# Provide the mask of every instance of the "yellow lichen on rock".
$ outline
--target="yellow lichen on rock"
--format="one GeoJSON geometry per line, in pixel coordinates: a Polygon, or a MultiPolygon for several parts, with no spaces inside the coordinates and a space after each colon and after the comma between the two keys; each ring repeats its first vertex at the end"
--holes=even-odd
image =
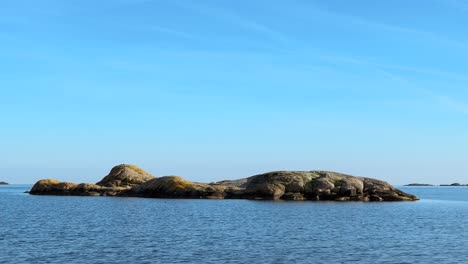
{"type": "Polygon", "coordinates": [[[148,181],[155,178],[154,176],[148,173],[142,169],[134,165],[125,164],[121,164],[112,168],[108,175],[104,177],[101,181],[96,184],[98,185],[108,187],[132,187],[137,185],[148,181]]]}
{"type": "Polygon", "coordinates": [[[60,181],[53,179],[44,179],[39,181],[32,187],[31,192],[40,191],[48,189],[51,187],[60,183],[60,181]]]}

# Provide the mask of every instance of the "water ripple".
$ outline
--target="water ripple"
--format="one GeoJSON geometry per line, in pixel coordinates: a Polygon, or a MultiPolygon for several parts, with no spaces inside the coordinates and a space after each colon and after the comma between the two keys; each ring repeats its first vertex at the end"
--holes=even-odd
{"type": "Polygon", "coordinates": [[[381,203],[285,202],[234,200],[195,200],[83,197],[32,196],[22,194],[27,186],[0,187],[0,263],[238,263],[462,263],[466,263],[468,238],[464,231],[468,228],[468,189],[454,191],[438,188],[405,190],[415,193],[423,198],[420,202],[398,203],[381,203]]]}

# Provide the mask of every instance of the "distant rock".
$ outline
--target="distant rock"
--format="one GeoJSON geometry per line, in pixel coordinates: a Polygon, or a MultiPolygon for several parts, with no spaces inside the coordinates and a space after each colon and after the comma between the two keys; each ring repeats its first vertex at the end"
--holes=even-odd
{"type": "Polygon", "coordinates": [[[431,184],[416,183],[413,183],[404,185],[405,186],[435,186],[431,184]]]}
{"type": "Polygon", "coordinates": [[[439,186],[450,186],[454,187],[463,186],[468,186],[468,184],[453,183],[451,184],[442,184],[439,186]]]}
{"type": "Polygon", "coordinates": [[[228,180],[211,183],[198,183],[188,181],[178,176],[166,176],[157,178],[132,165],[120,165],[113,168],[107,177],[96,184],[82,184],[66,183],[53,180],[41,180],[34,185],[30,192],[32,194],[69,195],[122,196],[158,198],[191,198],[222,199],[256,199],[279,200],[347,201],[412,201],[419,200],[416,196],[402,192],[386,182],[369,178],[352,176],[333,172],[321,171],[278,171],[261,174],[237,180],[228,180]]]}
{"type": "Polygon", "coordinates": [[[155,177],[137,166],[125,164],[121,164],[112,168],[109,174],[102,179],[97,185],[108,187],[132,187],[138,185],[155,178],[155,177]]]}
{"type": "Polygon", "coordinates": [[[1,182],[0,180],[0,185],[8,185],[8,183],[6,182],[1,182]]]}

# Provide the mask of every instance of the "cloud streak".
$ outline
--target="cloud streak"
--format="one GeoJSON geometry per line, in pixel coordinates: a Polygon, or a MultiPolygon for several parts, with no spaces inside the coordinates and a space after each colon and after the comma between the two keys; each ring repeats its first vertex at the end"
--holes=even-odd
{"type": "Polygon", "coordinates": [[[374,63],[361,58],[346,57],[326,56],[321,56],[321,58],[334,62],[338,62],[363,66],[371,69],[383,75],[413,91],[418,93],[422,96],[430,99],[433,103],[455,112],[468,115],[468,103],[465,102],[447,94],[442,94],[431,89],[425,87],[412,81],[406,77],[391,70],[394,69],[427,74],[439,75],[443,77],[459,79],[464,81],[468,81],[468,78],[460,74],[452,73],[438,70],[426,69],[421,69],[395,65],[388,65],[380,63],[374,63]]]}
{"type": "Polygon", "coordinates": [[[445,78],[464,81],[468,81],[468,77],[464,74],[450,71],[446,71],[439,69],[429,68],[415,67],[377,62],[373,62],[376,60],[362,57],[341,56],[325,55],[316,55],[319,57],[328,61],[335,62],[341,62],[360,65],[376,68],[391,70],[396,70],[414,73],[437,76],[445,78]]]}
{"type": "MultiPolygon", "coordinates": [[[[436,33],[429,31],[408,27],[388,24],[372,20],[357,16],[334,12],[327,10],[325,10],[319,6],[315,5],[313,11],[320,16],[328,18],[325,21],[343,21],[343,25],[353,24],[381,31],[391,32],[408,35],[412,37],[412,39],[424,39],[433,43],[439,43],[466,50],[468,50],[468,43],[464,41],[458,40],[436,33]]],[[[462,4],[468,9],[468,4],[462,4]]]]}
{"type": "Polygon", "coordinates": [[[262,36],[274,41],[278,44],[286,44],[291,42],[291,38],[280,31],[275,29],[267,24],[263,24],[259,22],[241,15],[234,13],[228,11],[222,8],[213,6],[204,6],[199,2],[195,5],[186,2],[176,1],[171,2],[178,7],[193,11],[203,15],[213,17],[231,24],[235,25],[262,36]]]}

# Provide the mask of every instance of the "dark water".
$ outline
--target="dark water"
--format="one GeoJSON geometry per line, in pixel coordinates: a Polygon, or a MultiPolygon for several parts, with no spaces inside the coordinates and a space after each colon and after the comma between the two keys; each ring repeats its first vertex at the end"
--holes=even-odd
{"type": "Polygon", "coordinates": [[[186,200],[86,197],[31,196],[23,193],[29,186],[0,186],[0,263],[468,263],[468,187],[408,187],[403,189],[422,198],[419,202],[381,203],[339,202],[283,202],[236,200],[186,200]]]}

